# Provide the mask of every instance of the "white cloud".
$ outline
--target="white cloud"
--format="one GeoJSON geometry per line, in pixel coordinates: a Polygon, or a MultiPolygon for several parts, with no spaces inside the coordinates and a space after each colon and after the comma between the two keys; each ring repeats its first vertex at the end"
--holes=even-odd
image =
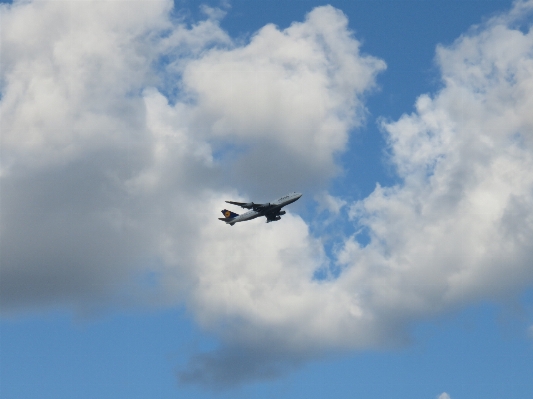
{"type": "MultiPolygon", "coordinates": [[[[533,95],[533,34],[512,28],[508,19],[496,18],[477,30],[458,39],[451,47],[438,47],[437,60],[442,69],[444,86],[435,96],[423,95],[418,99],[415,113],[385,124],[393,161],[403,181],[401,185],[385,188],[379,187],[365,200],[352,204],[350,214],[356,223],[367,228],[372,241],[364,248],[350,237],[338,255],[338,263],[342,269],[341,276],[320,282],[311,280],[311,269],[289,262],[273,268],[276,278],[268,281],[268,292],[260,289],[263,278],[255,278],[253,268],[241,268],[237,276],[230,276],[229,269],[213,282],[208,280],[199,284],[203,300],[209,298],[218,310],[207,319],[213,321],[223,308],[226,315],[217,322],[236,320],[236,328],[227,327],[232,337],[225,340],[255,341],[253,356],[273,365],[280,358],[301,360],[306,355],[330,348],[354,348],[392,345],[405,342],[405,326],[411,322],[460,307],[477,300],[489,300],[521,290],[533,281],[533,272],[529,264],[533,253],[533,146],[533,126],[530,112],[533,95]],[[286,348],[285,353],[274,360],[269,357],[266,347],[286,348]],[[235,285],[246,295],[237,304],[230,293],[239,291],[235,285]],[[226,282],[233,287],[218,290],[226,282]]],[[[194,364],[198,381],[225,379],[214,368],[232,360],[224,348],[219,352],[196,359],[194,364]]],[[[249,265],[245,250],[238,249],[231,266],[249,265]]],[[[299,247],[298,259],[306,259],[313,243],[299,247]]],[[[203,301],[197,313],[203,313],[212,306],[203,301]]],[[[262,256],[258,247],[253,256],[262,256]]],[[[267,264],[276,265],[272,259],[267,264]]]]}
{"type": "Polygon", "coordinates": [[[445,392],[441,394],[438,397],[438,399],[451,399],[451,397],[445,392]]]}
{"type": "Polygon", "coordinates": [[[237,163],[235,173],[241,182],[248,186],[255,185],[266,194],[276,190],[287,191],[298,185],[300,190],[312,184],[320,183],[336,174],[334,155],[345,149],[350,128],[362,124],[365,110],[361,101],[362,94],[372,87],[375,75],[386,67],[382,60],[359,54],[359,45],[347,28],[347,18],[339,11],[329,6],[316,9],[310,12],[303,23],[294,23],[282,32],[273,25],[266,25],[254,35],[248,45],[227,49],[214,49],[186,66],[182,77],[185,90],[195,102],[191,115],[196,129],[200,132],[209,132],[213,139],[235,142],[252,149],[237,163]]]}
{"type": "Polygon", "coordinates": [[[166,28],[168,24],[164,16],[169,4],[165,2],[142,2],[125,14],[123,5],[113,2],[80,2],[72,3],[39,2],[2,5],[2,58],[3,62],[2,81],[2,143],[4,150],[2,174],[21,164],[35,167],[71,161],[88,149],[104,148],[128,141],[143,138],[139,118],[142,113],[142,101],[131,94],[142,88],[142,84],[151,78],[150,63],[153,57],[149,42],[139,42],[137,38],[153,30],[166,28]]]}
{"type": "Polygon", "coordinates": [[[282,192],[304,176],[312,176],[304,185],[324,182],[335,173],[334,154],[345,149],[349,130],[362,123],[365,110],[361,98],[374,85],[375,75],[385,67],[382,61],[359,54],[359,43],[353,38],[343,14],[331,7],[315,8],[304,21],[281,31],[266,25],[247,45],[237,46],[218,25],[219,12],[208,11],[209,18],[189,28],[169,16],[171,1],[62,3],[42,1],[2,5],[2,67],[0,112],[2,117],[2,201],[1,240],[2,274],[0,294],[3,314],[34,307],[60,305],[82,310],[110,300],[141,304],[175,304],[185,300],[200,324],[219,333],[229,341],[255,345],[258,331],[284,348],[300,346],[300,353],[306,353],[306,333],[293,323],[298,319],[326,340],[337,333],[323,321],[329,318],[343,319],[336,305],[350,300],[346,293],[332,286],[325,289],[312,279],[313,273],[325,260],[320,242],[309,235],[305,222],[289,213],[277,226],[251,224],[230,229],[215,218],[224,199],[238,199],[235,188],[261,179],[268,191],[282,192]],[[244,148],[238,155],[225,159],[226,148],[244,148]],[[158,290],[143,280],[146,273],[157,280],[158,290]],[[162,83],[169,92],[169,99],[156,88],[162,83]],[[333,297],[336,301],[315,311],[333,297]]]}
{"type": "Polygon", "coordinates": [[[396,313],[403,308],[407,314],[419,316],[482,298],[494,298],[530,283],[533,275],[529,260],[532,254],[533,222],[533,173],[533,121],[531,113],[533,87],[532,32],[523,33],[498,23],[499,19],[491,22],[479,32],[461,37],[452,47],[437,49],[437,61],[441,67],[445,86],[436,96],[420,96],[416,105],[416,113],[403,116],[399,121],[383,124],[388,134],[393,160],[404,183],[399,186],[384,188],[378,187],[372,195],[352,207],[352,216],[370,229],[373,240],[369,246],[362,248],[350,239],[340,259],[352,266],[346,277],[352,273],[361,274],[362,270],[380,268],[380,276],[372,281],[373,306],[393,309],[396,313]]]}
{"type": "MultiPolygon", "coordinates": [[[[0,112],[2,120],[2,212],[1,234],[2,274],[0,296],[3,312],[19,308],[54,304],[86,306],[97,300],[109,300],[124,283],[133,283],[159,256],[160,232],[168,226],[166,212],[178,213],[171,219],[182,227],[180,234],[187,234],[188,213],[192,213],[190,197],[206,190],[193,181],[204,178],[207,185],[216,177],[210,169],[210,150],[208,144],[188,132],[183,106],[170,111],[166,100],[152,88],[160,83],[162,72],[156,68],[160,58],[177,51],[183,44],[188,50],[186,55],[192,58],[215,43],[225,44],[228,38],[215,21],[207,20],[189,28],[169,18],[172,1],[120,2],[41,2],[2,4],[2,63],[0,112]]],[[[176,77],[167,72],[164,82],[176,81],[176,77]]],[[[179,239],[177,246],[188,241],[188,235],[179,239]]]]}
{"type": "Polygon", "coordinates": [[[324,191],[316,195],[315,198],[319,205],[319,210],[326,210],[334,215],[338,215],[343,207],[348,204],[346,201],[341,199],[342,198],[335,197],[324,191]]]}
{"type": "MultiPolygon", "coordinates": [[[[18,2],[2,6],[2,94],[0,108],[2,119],[2,301],[4,311],[21,306],[54,303],[86,303],[89,297],[113,295],[114,287],[146,269],[147,259],[164,259],[162,270],[155,271],[197,279],[193,271],[198,269],[195,250],[205,231],[192,220],[198,209],[207,209],[210,221],[217,212],[225,193],[261,180],[262,190],[282,193],[305,175],[311,177],[306,184],[323,182],[335,172],[333,155],[345,147],[349,129],[362,123],[364,108],[360,97],[374,85],[375,75],[385,67],[382,61],[358,54],[359,44],[352,36],[343,13],[329,6],[312,10],[305,22],[295,23],[283,32],[269,25],[255,34],[249,44],[237,46],[217,24],[223,12],[204,8],[208,18],[190,27],[170,17],[172,1],[139,2],[18,2]],[[237,157],[224,158],[225,149],[245,148],[237,157]],[[155,88],[161,83],[169,93],[170,100],[155,88]]],[[[289,216],[285,224],[298,226],[293,238],[308,236],[304,223],[289,216]]],[[[277,257],[277,243],[260,246],[277,257]]],[[[208,249],[218,247],[216,236],[209,235],[208,249]]]]}
{"type": "Polygon", "coordinates": [[[129,46],[137,37],[166,24],[163,15],[169,4],[161,3],[143,3],[125,14],[118,3],[91,3],[25,2],[2,6],[2,96],[0,107],[2,122],[2,239],[1,243],[2,263],[2,308],[5,312],[13,307],[85,300],[96,292],[107,291],[125,271],[131,269],[131,259],[140,254],[134,249],[143,238],[138,229],[121,229],[130,223],[127,210],[121,206],[127,195],[114,183],[138,169],[148,153],[141,144],[148,139],[142,126],[143,100],[130,95],[141,87],[139,82],[150,79],[149,63],[151,56],[148,46],[129,46]]]}
{"type": "MultiPolygon", "coordinates": [[[[367,227],[372,241],[364,248],[349,237],[335,260],[327,260],[320,239],[312,236],[305,221],[289,212],[278,224],[247,223],[230,228],[215,219],[225,198],[239,200],[238,188],[250,186],[247,196],[289,191],[300,185],[317,189],[336,173],[335,154],[345,149],[350,129],[361,125],[365,113],[362,97],[385,66],[382,61],[362,55],[342,13],[329,6],[314,9],[305,20],[282,31],[268,24],[245,45],[236,45],[218,25],[219,12],[209,11],[210,18],[189,28],[170,18],[171,1],[62,3],[42,1],[2,5],[2,67],[1,84],[2,149],[1,256],[0,298],[3,312],[58,303],[78,308],[109,299],[172,305],[184,301],[200,325],[222,337],[221,350],[192,357],[190,368],[181,373],[181,380],[226,386],[250,378],[267,378],[328,350],[376,347],[403,342],[406,323],[482,298],[492,298],[530,284],[533,234],[533,120],[531,115],[533,92],[533,34],[513,29],[509,18],[500,17],[436,53],[445,85],[435,96],[420,96],[415,113],[384,125],[402,185],[376,189],[367,199],[351,205],[350,215],[358,225],[367,227]],[[335,261],[342,269],[339,277],[316,281],[313,272],[335,261]],[[144,289],[142,277],[146,271],[156,276],[158,290],[144,289]]],[[[331,210],[345,205],[326,195],[331,210]]]]}

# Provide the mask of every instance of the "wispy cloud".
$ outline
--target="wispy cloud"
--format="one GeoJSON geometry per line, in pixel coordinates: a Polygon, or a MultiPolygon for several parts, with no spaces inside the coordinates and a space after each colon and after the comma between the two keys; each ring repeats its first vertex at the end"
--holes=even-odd
{"type": "Polygon", "coordinates": [[[335,197],[326,192],[321,192],[315,196],[315,199],[318,203],[320,211],[326,211],[326,210],[330,213],[334,215],[338,215],[343,207],[347,206],[347,202],[341,198],[335,197]]]}

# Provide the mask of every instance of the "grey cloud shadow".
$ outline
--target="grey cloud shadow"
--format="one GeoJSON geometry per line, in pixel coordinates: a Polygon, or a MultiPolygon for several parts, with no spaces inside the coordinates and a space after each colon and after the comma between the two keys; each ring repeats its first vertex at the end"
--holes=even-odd
{"type": "Polygon", "coordinates": [[[300,367],[309,360],[317,358],[317,354],[307,351],[294,351],[272,342],[264,342],[260,345],[226,344],[214,351],[201,353],[192,356],[186,365],[177,372],[177,376],[179,383],[187,385],[195,385],[207,390],[216,391],[235,389],[242,385],[247,383],[274,380],[300,367]]]}

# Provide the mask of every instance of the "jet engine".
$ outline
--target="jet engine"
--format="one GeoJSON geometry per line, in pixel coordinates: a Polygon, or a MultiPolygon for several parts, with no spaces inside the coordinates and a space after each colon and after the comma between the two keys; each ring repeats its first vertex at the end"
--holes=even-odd
{"type": "Polygon", "coordinates": [[[275,216],[275,217],[271,219],[267,219],[267,222],[265,223],[271,223],[269,222],[277,221],[281,219],[281,216],[275,216]]]}
{"type": "Polygon", "coordinates": [[[281,211],[277,213],[279,214],[277,215],[281,215],[279,216],[284,215],[286,214],[286,211],[281,211]]]}

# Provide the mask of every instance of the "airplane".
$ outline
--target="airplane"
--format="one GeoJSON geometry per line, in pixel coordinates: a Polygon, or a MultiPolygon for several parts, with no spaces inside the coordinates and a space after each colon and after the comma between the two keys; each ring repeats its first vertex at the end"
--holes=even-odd
{"type": "Polygon", "coordinates": [[[254,219],[258,217],[265,216],[267,220],[266,223],[268,223],[280,220],[282,215],[283,215],[287,212],[281,210],[281,208],[298,200],[303,194],[294,192],[278,199],[273,202],[264,204],[246,203],[231,201],[224,201],[227,203],[240,206],[245,209],[252,209],[249,211],[240,215],[226,209],[222,210],[224,218],[219,218],[219,220],[223,221],[231,226],[238,222],[246,221],[254,219]]]}

